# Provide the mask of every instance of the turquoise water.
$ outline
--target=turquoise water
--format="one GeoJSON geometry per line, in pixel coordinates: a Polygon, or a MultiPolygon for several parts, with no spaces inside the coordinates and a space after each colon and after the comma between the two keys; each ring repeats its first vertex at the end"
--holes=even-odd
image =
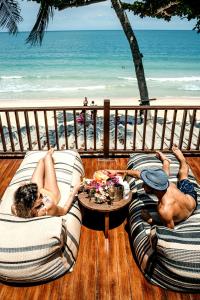
{"type": "MultiPolygon", "coordinates": [[[[16,37],[10,36],[6,33],[0,33],[0,99],[47,99],[82,98],[86,96],[93,99],[98,98],[120,98],[139,97],[133,64],[128,43],[122,31],[65,31],[61,32],[48,32],[41,47],[30,47],[24,43],[28,33],[21,33],[16,37]]],[[[143,55],[143,61],[150,97],[200,97],[200,35],[193,31],[162,31],[143,30],[135,32],[143,55]]]]}

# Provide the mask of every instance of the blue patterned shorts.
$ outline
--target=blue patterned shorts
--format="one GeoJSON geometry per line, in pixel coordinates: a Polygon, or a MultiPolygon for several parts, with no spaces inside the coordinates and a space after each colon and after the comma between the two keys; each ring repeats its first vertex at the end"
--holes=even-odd
{"type": "Polygon", "coordinates": [[[185,194],[187,194],[194,198],[195,202],[196,200],[196,206],[197,204],[197,192],[195,191],[193,183],[191,183],[188,179],[184,179],[180,181],[178,181],[177,186],[178,189],[185,194]]]}

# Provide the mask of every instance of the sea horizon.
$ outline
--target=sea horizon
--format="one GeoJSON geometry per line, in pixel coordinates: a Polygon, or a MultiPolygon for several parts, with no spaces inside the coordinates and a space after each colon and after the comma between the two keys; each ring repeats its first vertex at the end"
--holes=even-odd
{"type": "MultiPolygon", "coordinates": [[[[21,32],[15,37],[11,36],[5,32],[0,32],[2,39],[0,47],[0,103],[4,100],[18,101],[23,100],[31,101],[35,100],[74,99],[82,99],[86,96],[90,99],[117,99],[140,98],[133,64],[129,46],[122,30],[60,30],[58,31],[48,31],[45,35],[42,46],[32,47],[24,43],[29,32],[21,32]]],[[[158,30],[136,29],[135,33],[143,56],[143,64],[150,98],[200,98],[200,36],[192,30],[158,30]]]]}

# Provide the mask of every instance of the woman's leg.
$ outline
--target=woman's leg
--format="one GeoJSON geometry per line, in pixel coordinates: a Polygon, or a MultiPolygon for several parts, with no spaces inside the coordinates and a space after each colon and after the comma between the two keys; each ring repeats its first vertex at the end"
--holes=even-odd
{"type": "Polygon", "coordinates": [[[47,153],[44,159],[45,176],[44,179],[44,189],[45,189],[49,191],[54,195],[54,199],[53,199],[56,203],[57,204],[59,202],[60,198],[60,191],[58,186],[57,181],[56,175],[54,167],[54,162],[52,156],[54,150],[52,147],[47,153]]]}
{"type": "Polygon", "coordinates": [[[31,181],[32,183],[36,183],[38,187],[38,191],[42,188],[44,187],[44,170],[45,172],[44,163],[44,158],[43,158],[39,160],[35,169],[32,176],[31,181]]]}

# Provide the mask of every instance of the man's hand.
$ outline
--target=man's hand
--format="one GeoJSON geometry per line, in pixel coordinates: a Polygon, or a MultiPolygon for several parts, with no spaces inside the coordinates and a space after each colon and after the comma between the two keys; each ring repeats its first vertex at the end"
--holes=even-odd
{"type": "Polygon", "coordinates": [[[148,223],[148,224],[152,225],[153,223],[153,219],[151,215],[148,211],[149,210],[143,209],[141,211],[141,215],[142,219],[148,223]]]}
{"type": "Polygon", "coordinates": [[[140,173],[142,173],[138,170],[134,170],[134,169],[132,170],[104,170],[106,171],[108,175],[115,176],[117,175],[126,176],[126,175],[134,177],[138,179],[140,178],[140,173]]]}
{"type": "Polygon", "coordinates": [[[122,175],[128,172],[126,171],[128,170],[105,170],[105,173],[106,171],[108,175],[113,176],[122,175]]]}

